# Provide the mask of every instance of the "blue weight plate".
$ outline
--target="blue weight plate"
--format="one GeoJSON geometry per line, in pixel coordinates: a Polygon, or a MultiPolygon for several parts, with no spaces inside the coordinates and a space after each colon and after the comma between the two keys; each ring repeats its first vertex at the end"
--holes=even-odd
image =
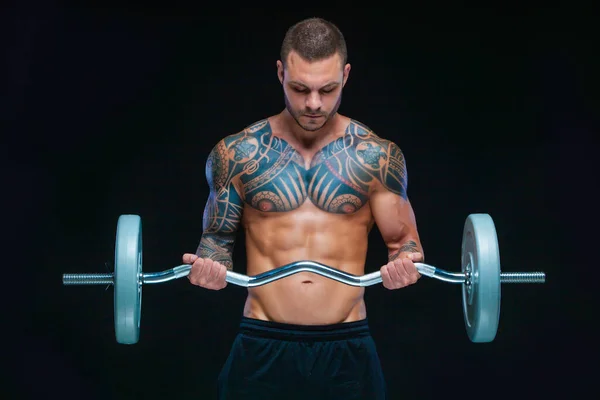
{"type": "Polygon", "coordinates": [[[463,231],[462,248],[462,272],[471,274],[471,285],[462,284],[463,310],[464,320],[468,336],[472,342],[490,342],[494,340],[498,329],[500,310],[501,288],[501,273],[499,249],[495,225],[490,215],[486,214],[471,214],[466,219],[463,231]]]}
{"type": "Polygon", "coordinates": [[[139,338],[141,311],[142,248],[141,218],[136,215],[121,215],[118,220],[117,227],[115,252],[114,293],[114,314],[115,334],[117,342],[123,344],[134,344],[138,342],[139,338]]]}

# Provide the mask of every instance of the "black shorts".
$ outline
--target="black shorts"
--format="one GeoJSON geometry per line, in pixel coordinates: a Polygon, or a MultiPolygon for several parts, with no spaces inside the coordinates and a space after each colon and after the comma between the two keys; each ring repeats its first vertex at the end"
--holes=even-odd
{"type": "Polygon", "coordinates": [[[308,400],[325,399],[362,399],[377,400],[386,398],[386,390],[384,378],[375,344],[370,333],[367,320],[323,326],[295,325],[270,322],[247,318],[242,318],[240,330],[234,341],[229,355],[218,378],[218,399],[281,399],[285,400],[298,399],[308,400]]]}

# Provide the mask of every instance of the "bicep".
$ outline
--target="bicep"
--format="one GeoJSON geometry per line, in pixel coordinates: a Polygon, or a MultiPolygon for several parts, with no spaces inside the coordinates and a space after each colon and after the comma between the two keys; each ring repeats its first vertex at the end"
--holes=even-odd
{"type": "Polygon", "coordinates": [[[388,142],[386,156],[386,161],[371,195],[371,206],[376,225],[388,247],[400,250],[403,246],[419,246],[419,241],[414,211],[407,195],[408,179],[406,164],[403,153],[397,145],[392,142],[388,142]]]}
{"type": "Polygon", "coordinates": [[[390,246],[401,243],[409,237],[417,237],[416,220],[414,212],[409,200],[395,193],[385,189],[383,189],[373,193],[371,197],[371,206],[374,219],[378,229],[386,243],[390,246]]]}
{"type": "Polygon", "coordinates": [[[230,270],[233,266],[232,255],[238,229],[241,223],[243,207],[243,202],[231,180],[231,163],[225,156],[224,145],[221,141],[209,155],[206,165],[206,176],[209,188],[209,193],[203,213],[203,233],[196,254],[200,257],[214,260],[224,265],[230,270]]]}
{"type": "Polygon", "coordinates": [[[221,140],[210,153],[206,163],[206,177],[209,188],[209,195],[205,207],[203,217],[203,228],[204,232],[218,233],[223,234],[235,234],[241,222],[243,207],[243,202],[232,181],[232,165],[226,156],[225,145],[221,140]]]}

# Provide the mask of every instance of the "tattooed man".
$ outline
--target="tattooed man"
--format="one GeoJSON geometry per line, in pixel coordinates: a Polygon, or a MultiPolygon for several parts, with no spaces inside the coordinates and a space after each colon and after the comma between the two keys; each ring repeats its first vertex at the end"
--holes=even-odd
{"type": "MultiPolygon", "coordinates": [[[[407,196],[407,177],[405,161],[399,145],[378,135],[361,122],[337,113],[350,70],[344,38],[336,26],[322,19],[312,18],[300,22],[289,29],[283,41],[277,73],[283,88],[285,108],[282,112],[251,124],[241,131],[225,137],[214,146],[205,166],[210,193],[204,212],[202,238],[195,254],[184,254],[183,261],[193,266],[188,278],[192,284],[215,290],[225,288],[226,269],[233,269],[232,256],[236,232],[244,228],[247,259],[245,274],[253,276],[298,260],[313,260],[356,275],[364,275],[369,233],[375,223],[388,249],[387,263],[380,268],[385,289],[398,289],[416,283],[420,276],[413,263],[424,259],[412,207],[407,196]]],[[[239,331],[218,379],[219,397],[230,399],[381,399],[386,397],[386,386],[377,351],[369,330],[363,288],[349,286],[306,271],[249,290],[239,331]]]]}

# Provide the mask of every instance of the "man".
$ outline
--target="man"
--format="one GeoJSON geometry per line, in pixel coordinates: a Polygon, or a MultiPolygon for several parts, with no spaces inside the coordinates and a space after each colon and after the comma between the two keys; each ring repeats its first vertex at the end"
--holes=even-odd
{"type": "MultiPolygon", "coordinates": [[[[342,91],[350,73],[344,37],[334,24],[312,17],[289,28],[284,40],[276,70],[284,92],[285,108],[281,113],[264,119],[220,140],[209,155],[206,170],[210,193],[203,216],[203,234],[196,254],[185,254],[182,261],[192,265],[188,278],[192,284],[215,290],[225,288],[226,269],[233,269],[232,254],[236,232],[243,227],[246,235],[247,275],[253,276],[298,260],[313,260],[356,275],[364,275],[369,232],[376,223],[389,250],[388,263],[380,268],[384,287],[397,289],[416,283],[420,276],[413,263],[424,259],[413,211],[407,196],[406,166],[400,148],[394,143],[378,136],[363,124],[338,113],[342,91]]],[[[369,331],[363,288],[352,287],[306,271],[249,290],[239,333],[219,377],[219,397],[229,399],[277,398],[380,399],[386,396],[385,382],[375,345],[369,331]]]]}

